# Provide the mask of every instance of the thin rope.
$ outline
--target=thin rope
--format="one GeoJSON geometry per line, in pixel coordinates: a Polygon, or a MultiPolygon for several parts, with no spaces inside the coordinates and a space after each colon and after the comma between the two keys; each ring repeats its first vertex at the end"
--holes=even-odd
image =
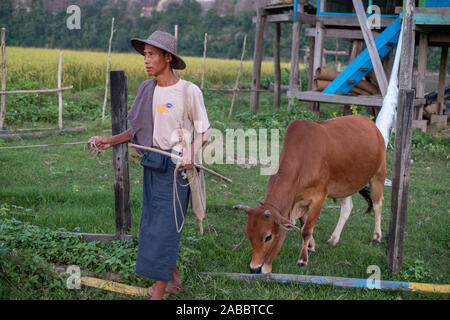
{"type": "Polygon", "coordinates": [[[72,142],[68,143],[50,144],[34,145],[16,146],[0,147],[0,150],[15,149],[37,148],[44,147],[60,146],[69,145],[75,145],[86,144],[86,142],[72,142]]]}
{"type": "Polygon", "coordinates": [[[208,220],[207,215],[205,215],[206,223],[207,221],[208,231],[209,235],[212,242],[215,246],[217,248],[221,251],[226,253],[230,253],[234,251],[241,246],[241,245],[245,239],[246,238],[245,233],[240,242],[232,246],[232,249],[230,250],[225,249],[221,247],[217,244],[212,236],[211,229],[211,225],[210,225],[208,220]]]}

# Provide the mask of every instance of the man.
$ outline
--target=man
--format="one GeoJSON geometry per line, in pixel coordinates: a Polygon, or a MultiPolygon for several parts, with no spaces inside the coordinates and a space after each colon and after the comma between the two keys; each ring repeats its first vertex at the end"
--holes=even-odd
{"type": "Polygon", "coordinates": [[[210,136],[209,123],[201,90],[193,83],[178,78],[172,69],[184,69],[187,65],[177,54],[177,41],[172,35],[161,31],[155,31],[146,40],[133,38],[130,42],[136,50],[143,55],[147,74],[156,78],[142,82],[135,100],[127,118],[130,122],[130,129],[109,138],[97,136],[95,142],[98,148],[103,150],[118,144],[128,142],[158,148],[178,155],[183,158],[179,168],[170,158],[151,152],[145,152],[141,163],[144,167],[143,196],[142,216],[140,228],[136,272],[143,276],[157,281],[147,290],[152,300],[162,299],[165,293],[178,293],[181,289],[181,281],[176,262],[183,223],[189,200],[189,186],[182,186],[188,184],[181,172],[177,172],[176,190],[174,190],[174,170],[192,170],[193,160],[210,136]],[[179,199],[178,206],[173,205],[175,196],[179,199]]]}

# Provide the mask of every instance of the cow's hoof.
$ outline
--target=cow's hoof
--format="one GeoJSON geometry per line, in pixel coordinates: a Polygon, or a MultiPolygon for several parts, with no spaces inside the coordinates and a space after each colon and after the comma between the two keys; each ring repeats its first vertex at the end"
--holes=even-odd
{"type": "Polygon", "coordinates": [[[338,241],[338,239],[337,241],[334,237],[330,237],[330,239],[325,243],[329,246],[335,247],[337,245],[338,241]]]}
{"type": "Polygon", "coordinates": [[[374,247],[379,245],[380,243],[381,242],[377,240],[373,240],[368,244],[373,247],[374,247]]]}
{"type": "Polygon", "coordinates": [[[307,266],[307,262],[306,262],[302,260],[301,260],[297,262],[297,266],[301,267],[302,268],[307,266]]]}

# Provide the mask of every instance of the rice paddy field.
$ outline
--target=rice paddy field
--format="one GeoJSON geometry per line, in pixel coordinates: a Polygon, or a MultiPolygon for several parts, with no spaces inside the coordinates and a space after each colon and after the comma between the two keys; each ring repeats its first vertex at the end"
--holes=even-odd
{"type": "MultiPolygon", "coordinates": [[[[7,59],[7,84],[13,84],[19,79],[36,81],[41,88],[56,87],[59,55],[59,51],[50,49],[7,47],[6,51],[7,59]]],[[[73,85],[75,91],[87,89],[105,84],[105,73],[107,62],[107,54],[102,52],[76,51],[64,50],[62,83],[62,87],[73,85]]],[[[205,79],[207,83],[217,86],[235,82],[240,63],[239,60],[224,60],[213,58],[206,58],[205,79]]],[[[140,82],[148,78],[143,67],[143,58],[140,54],[122,53],[112,53],[110,61],[111,65],[110,70],[124,70],[131,82],[140,82]]],[[[202,57],[183,57],[187,65],[187,69],[176,72],[180,77],[195,80],[201,80],[202,57]]],[[[252,61],[244,61],[240,79],[245,83],[251,81],[252,61]]],[[[273,63],[266,62],[262,63],[262,74],[273,73],[273,63]]],[[[281,68],[289,68],[289,63],[282,63],[281,68]]]]}
{"type": "MultiPolygon", "coordinates": [[[[145,288],[153,282],[134,273],[142,200],[142,169],[139,156],[132,151],[129,155],[132,222],[132,240],[107,243],[81,241],[77,235],[62,235],[60,231],[91,233],[114,233],[114,174],[111,149],[94,160],[83,145],[20,149],[4,149],[4,147],[88,141],[90,136],[112,134],[108,106],[105,124],[100,121],[104,92],[106,61],[106,53],[69,51],[64,50],[62,86],[74,85],[73,90],[64,93],[64,127],[87,127],[86,133],[0,141],[0,299],[101,300],[147,299],[83,286],[72,290],[67,287],[68,273],[56,274],[49,267],[74,265],[103,277],[115,273],[119,282],[145,288]]],[[[339,210],[327,206],[335,206],[331,199],[327,201],[315,228],[316,252],[311,254],[306,269],[295,266],[301,249],[301,235],[297,232],[289,232],[282,248],[273,265],[273,273],[346,277],[368,279],[368,266],[379,266],[382,280],[389,280],[441,284],[450,284],[450,241],[449,172],[450,142],[444,131],[426,134],[414,131],[413,138],[411,172],[404,251],[404,267],[399,274],[388,274],[386,263],[386,240],[390,211],[391,187],[385,187],[382,225],[383,241],[378,247],[369,246],[374,225],[374,214],[365,215],[366,203],[358,194],[353,197],[354,207],[336,248],[325,245],[339,218],[339,210]]],[[[237,281],[222,277],[203,277],[200,272],[225,272],[248,273],[252,247],[244,234],[246,215],[233,210],[232,206],[238,203],[255,206],[264,198],[268,177],[260,174],[260,167],[214,164],[209,167],[234,180],[230,185],[207,174],[207,219],[204,223],[205,233],[201,236],[190,209],[182,237],[178,263],[183,283],[183,292],[167,298],[171,300],[439,300],[448,300],[449,295],[400,291],[334,288],[329,285],[320,285],[255,281],[237,281]]],[[[297,102],[288,110],[285,95],[280,110],[273,110],[273,93],[261,93],[259,113],[249,112],[249,94],[242,92],[238,94],[232,119],[227,119],[231,94],[204,91],[204,97],[209,119],[213,128],[223,131],[229,128],[256,129],[260,128],[279,129],[281,147],[285,128],[291,120],[300,118],[316,121],[342,115],[338,106],[322,105],[320,115],[308,112],[304,103],[297,102]]],[[[7,47],[7,89],[39,89],[56,87],[59,50],[7,47]]],[[[27,95],[8,95],[5,129],[57,128],[57,94],[27,95]]],[[[113,54],[111,58],[111,70],[124,70],[129,78],[129,107],[133,102],[139,83],[146,79],[142,57],[137,54],[113,54]]],[[[207,58],[206,63],[205,87],[233,87],[240,62],[207,58]]],[[[184,57],[188,67],[177,75],[200,85],[202,58],[184,57]]],[[[252,62],[244,61],[240,88],[250,87],[252,62]]],[[[273,80],[273,63],[264,61],[262,68],[263,87],[273,80]]],[[[391,177],[393,150],[390,144],[387,154],[387,178],[391,177]]],[[[369,116],[364,108],[355,105],[352,112],[369,116]]],[[[283,71],[283,81],[287,81],[287,73],[283,71]]],[[[303,82],[305,68],[301,66],[303,82]]],[[[282,70],[290,65],[283,64],[282,70]]]]}

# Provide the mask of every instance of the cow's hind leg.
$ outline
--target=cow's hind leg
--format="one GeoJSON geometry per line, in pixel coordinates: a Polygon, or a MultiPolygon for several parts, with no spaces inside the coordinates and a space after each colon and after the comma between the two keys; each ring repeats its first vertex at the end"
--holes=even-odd
{"type": "Polygon", "coordinates": [[[352,197],[350,196],[345,198],[340,199],[341,208],[340,212],[340,216],[337,224],[330,238],[326,243],[330,244],[334,246],[339,242],[340,236],[344,226],[352,210],[353,206],[352,197]]]}
{"type": "Polygon", "coordinates": [[[385,180],[385,167],[382,165],[377,173],[370,181],[371,191],[370,195],[373,203],[373,207],[375,215],[375,224],[373,236],[370,245],[376,245],[380,243],[382,235],[381,230],[381,222],[382,206],[384,198],[383,195],[383,188],[385,180]]]}
{"type": "Polygon", "coordinates": [[[300,254],[299,259],[297,263],[298,266],[303,267],[308,264],[308,252],[309,246],[311,242],[313,232],[315,224],[319,216],[324,203],[325,197],[315,199],[311,202],[310,207],[305,224],[302,229],[302,233],[303,243],[302,250],[300,254]]]}

